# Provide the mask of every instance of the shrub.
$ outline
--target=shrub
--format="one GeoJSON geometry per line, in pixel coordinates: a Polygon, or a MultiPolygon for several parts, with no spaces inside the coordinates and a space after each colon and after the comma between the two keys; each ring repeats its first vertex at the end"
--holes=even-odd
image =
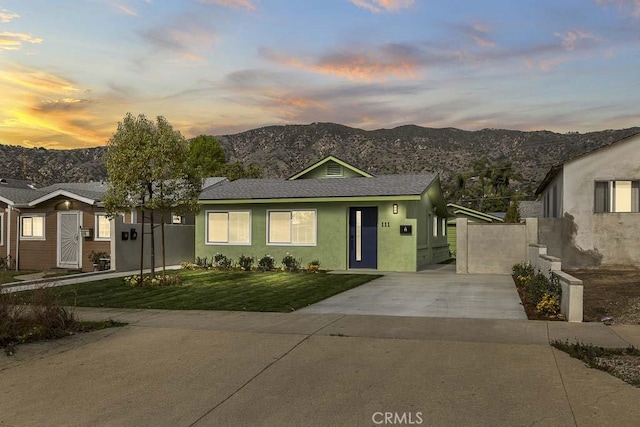
{"type": "Polygon", "coordinates": [[[307,271],[310,272],[317,272],[319,268],[320,264],[319,260],[315,259],[317,260],[313,260],[307,264],[307,271]]]}
{"type": "Polygon", "coordinates": [[[537,303],[536,308],[538,312],[551,315],[555,315],[559,313],[560,309],[560,303],[558,295],[551,295],[546,293],[542,296],[541,300],[537,303]]]}
{"type": "Polygon", "coordinates": [[[556,296],[559,300],[561,293],[561,287],[557,278],[558,277],[552,275],[550,280],[541,273],[537,273],[526,282],[526,290],[531,299],[532,303],[537,305],[546,293],[550,297],[556,296]]]}
{"type": "Polygon", "coordinates": [[[513,274],[515,278],[522,277],[533,276],[535,272],[533,268],[530,264],[526,263],[522,264],[514,264],[512,267],[513,274]]]}
{"type": "Polygon", "coordinates": [[[258,261],[258,268],[262,271],[270,271],[275,269],[275,260],[272,256],[268,255],[266,255],[259,260],[258,261]]]}
{"type": "Polygon", "coordinates": [[[228,270],[232,268],[233,263],[231,259],[222,254],[218,253],[214,256],[214,261],[213,265],[220,270],[228,270]]]}
{"type": "Polygon", "coordinates": [[[245,271],[250,271],[252,268],[254,262],[254,258],[241,255],[239,258],[238,263],[241,268],[245,271]]]}
{"type": "Polygon", "coordinates": [[[200,257],[196,257],[195,263],[198,267],[203,268],[211,268],[213,260],[210,261],[209,262],[207,257],[202,258],[200,257]]]}
{"type": "Polygon", "coordinates": [[[126,285],[133,287],[141,287],[164,286],[179,286],[181,283],[181,277],[177,274],[173,276],[167,274],[164,278],[162,277],[152,277],[148,274],[143,276],[141,281],[140,275],[127,276],[123,279],[126,285]]]}
{"type": "Polygon", "coordinates": [[[296,259],[290,254],[288,252],[282,260],[282,264],[285,270],[290,272],[297,271],[300,269],[300,265],[301,265],[300,261],[296,259]]]}
{"type": "Polygon", "coordinates": [[[195,270],[201,268],[198,264],[184,261],[180,263],[181,268],[184,269],[191,270],[195,270]]]}
{"type": "Polygon", "coordinates": [[[43,287],[35,290],[31,293],[30,298],[25,304],[17,294],[0,293],[0,347],[6,347],[8,355],[13,353],[13,345],[43,339],[54,339],[69,335],[69,331],[76,326],[75,316],[59,303],[58,298],[51,288],[43,287]]]}

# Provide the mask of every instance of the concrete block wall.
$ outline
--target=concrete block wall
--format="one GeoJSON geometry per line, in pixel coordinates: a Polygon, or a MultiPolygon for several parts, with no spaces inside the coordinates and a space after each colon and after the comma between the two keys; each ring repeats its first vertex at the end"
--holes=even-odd
{"type": "Polygon", "coordinates": [[[562,262],[559,258],[547,255],[547,249],[546,245],[534,244],[530,244],[528,261],[535,271],[543,274],[548,278],[554,276],[558,279],[561,286],[562,293],[561,298],[560,311],[569,322],[583,322],[583,282],[561,270],[562,266],[562,262]]]}
{"type": "Polygon", "coordinates": [[[457,250],[456,263],[457,273],[466,274],[480,273],[485,274],[511,274],[513,264],[519,263],[528,258],[529,243],[537,243],[537,219],[527,219],[525,223],[508,224],[498,223],[469,223],[466,218],[457,218],[456,223],[457,230],[456,239],[457,250]]]}

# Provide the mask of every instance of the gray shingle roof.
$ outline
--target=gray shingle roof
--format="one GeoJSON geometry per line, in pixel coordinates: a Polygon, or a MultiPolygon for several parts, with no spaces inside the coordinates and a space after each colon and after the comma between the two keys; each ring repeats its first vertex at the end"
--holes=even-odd
{"type": "Polygon", "coordinates": [[[204,190],[200,196],[199,200],[226,200],[233,199],[237,200],[258,199],[343,197],[390,196],[400,196],[421,195],[431,184],[437,176],[436,174],[425,174],[423,175],[386,175],[367,178],[363,177],[351,178],[317,179],[284,180],[278,179],[245,179],[229,182],[224,182],[204,190]]]}
{"type": "Polygon", "coordinates": [[[82,197],[97,201],[101,201],[103,196],[107,190],[107,185],[101,182],[92,182],[88,183],[61,183],[55,184],[39,189],[22,188],[0,187],[0,196],[12,202],[16,205],[25,205],[50,193],[60,190],[64,190],[82,197]]]}
{"type": "Polygon", "coordinates": [[[25,189],[34,189],[35,187],[31,182],[27,181],[9,178],[6,178],[0,177],[0,187],[20,188],[25,189]]]}
{"type": "Polygon", "coordinates": [[[45,195],[38,190],[24,188],[0,187],[0,197],[1,197],[10,201],[17,205],[27,204],[30,201],[43,195],[45,195]]]}

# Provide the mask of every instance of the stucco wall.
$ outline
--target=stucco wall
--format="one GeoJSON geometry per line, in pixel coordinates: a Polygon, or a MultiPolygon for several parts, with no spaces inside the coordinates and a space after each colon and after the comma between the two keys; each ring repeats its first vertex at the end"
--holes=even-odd
{"type": "Polygon", "coordinates": [[[595,181],[624,180],[640,180],[640,136],[604,148],[565,163],[562,178],[562,221],[541,223],[540,241],[548,246],[551,254],[562,258],[565,266],[572,267],[625,264],[640,265],[640,246],[637,241],[638,230],[640,230],[640,212],[620,213],[594,213],[595,181]],[[558,242],[559,232],[564,237],[558,242]]]}
{"type": "MultiPolygon", "coordinates": [[[[140,248],[142,235],[141,224],[122,223],[122,219],[118,218],[112,222],[111,267],[117,271],[125,271],[136,270],[140,268],[140,248]],[[137,236],[136,240],[131,240],[131,229],[136,230],[137,236]],[[122,236],[123,231],[128,233],[128,239],[124,240],[122,236]]],[[[194,226],[186,225],[165,225],[165,240],[166,266],[177,265],[184,261],[194,262],[194,226]]],[[[162,250],[161,229],[158,225],[154,230],[155,246],[155,267],[162,267],[162,250]]],[[[144,268],[150,268],[151,264],[150,255],[151,242],[150,229],[150,224],[145,224],[144,247],[144,268]]]]}
{"type": "Polygon", "coordinates": [[[237,261],[240,255],[251,256],[257,260],[267,254],[274,257],[278,266],[284,256],[288,253],[301,260],[303,265],[315,259],[319,259],[322,269],[341,270],[348,269],[348,219],[350,207],[370,207],[374,206],[378,208],[378,271],[417,271],[417,243],[418,235],[425,234],[419,227],[425,227],[426,223],[418,224],[418,202],[405,201],[401,202],[386,201],[374,203],[339,203],[335,202],[323,203],[214,205],[203,205],[196,219],[195,238],[196,256],[210,258],[219,252],[237,261]],[[316,246],[267,245],[267,209],[315,209],[317,213],[317,242],[316,246]],[[205,214],[206,210],[251,210],[252,245],[205,245],[205,214]],[[412,235],[400,235],[400,225],[412,225],[412,235]],[[393,203],[398,203],[398,214],[393,214],[393,203]]]}

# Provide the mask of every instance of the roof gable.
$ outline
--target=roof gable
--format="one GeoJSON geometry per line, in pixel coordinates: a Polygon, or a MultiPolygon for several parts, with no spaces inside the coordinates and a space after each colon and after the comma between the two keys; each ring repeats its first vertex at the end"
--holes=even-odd
{"type": "Polygon", "coordinates": [[[372,175],[335,157],[330,155],[288,178],[290,180],[316,178],[336,178],[363,177],[370,178],[372,175]]]}
{"type": "Polygon", "coordinates": [[[640,132],[616,140],[601,146],[570,158],[561,163],[552,166],[543,179],[535,192],[536,195],[540,195],[558,173],[563,170],[565,164],[569,163],[583,157],[588,156],[609,148],[619,143],[632,142],[640,142],[640,132]]]}
{"type": "Polygon", "coordinates": [[[479,211],[466,207],[452,203],[447,204],[447,208],[451,211],[457,216],[461,215],[471,217],[477,219],[481,221],[490,222],[504,222],[504,219],[497,216],[479,211]]]}

